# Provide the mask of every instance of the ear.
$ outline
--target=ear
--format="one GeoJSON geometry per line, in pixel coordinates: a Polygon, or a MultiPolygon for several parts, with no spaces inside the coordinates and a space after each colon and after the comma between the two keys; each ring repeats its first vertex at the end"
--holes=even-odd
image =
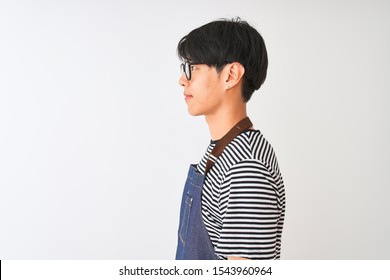
{"type": "Polygon", "coordinates": [[[244,66],[237,62],[233,62],[226,65],[227,75],[226,73],[227,78],[225,82],[226,86],[226,89],[229,89],[234,87],[238,84],[239,84],[245,72],[245,70],[244,66]]]}

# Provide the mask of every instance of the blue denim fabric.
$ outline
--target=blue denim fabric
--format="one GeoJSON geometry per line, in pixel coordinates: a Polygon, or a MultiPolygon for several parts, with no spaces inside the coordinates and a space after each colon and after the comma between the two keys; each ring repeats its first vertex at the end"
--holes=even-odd
{"type": "Polygon", "coordinates": [[[182,197],[182,202],[180,212],[180,220],[178,234],[178,242],[176,254],[176,260],[216,260],[217,258],[214,249],[207,231],[203,222],[201,210],[201,205],[202,189],[205,177],[198,172],[195,165],[191,165],[188,174],[182,197]]]}

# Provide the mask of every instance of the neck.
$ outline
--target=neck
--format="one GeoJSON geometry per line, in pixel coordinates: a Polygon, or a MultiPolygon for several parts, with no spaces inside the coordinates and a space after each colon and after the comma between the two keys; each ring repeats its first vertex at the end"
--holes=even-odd
{"type": "Polygon", "coordinates": [[[209,129],[212,140],[218,140],[222,138],[230,129],[240,121],[246,117],[247,117],[246,108],[245,106],[236,111],[228,110],[225,112],[221,112],[216,115],[209,115],[205,116],[209,129]]]}

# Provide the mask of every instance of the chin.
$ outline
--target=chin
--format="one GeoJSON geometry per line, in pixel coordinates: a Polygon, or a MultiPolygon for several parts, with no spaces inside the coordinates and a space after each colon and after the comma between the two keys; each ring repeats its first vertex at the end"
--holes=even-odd
{"type": "Polygon", "coordinates": [[[192,116],[199,116],[204,115],[202,113],[194,111],[188,110],[188,113],[192,116]]]}

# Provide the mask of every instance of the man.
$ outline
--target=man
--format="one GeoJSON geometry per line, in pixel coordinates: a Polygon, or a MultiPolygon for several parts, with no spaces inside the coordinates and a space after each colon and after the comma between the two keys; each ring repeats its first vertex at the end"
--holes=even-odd
{"type": "Polygon", "coordinates": [[[259,130],[255,130],[247,116],[246,105],[254,91],[260,88],[266,77],[268,62],[266,47],[260,34],[246,22],[238,19],[222,20],[211,22],[192,31],[179,42],[177,50],[180,58],[183,62],[181,66],[182,73],[179,82],[183,89],[189,113],[195,116],[204,115],[209,128],[212,140],[199,164],[191,165],[183,194],[180,216],[176,259],[279,259],[285,207],[285,192],[282,178],[274,152],[259,130]]]}

